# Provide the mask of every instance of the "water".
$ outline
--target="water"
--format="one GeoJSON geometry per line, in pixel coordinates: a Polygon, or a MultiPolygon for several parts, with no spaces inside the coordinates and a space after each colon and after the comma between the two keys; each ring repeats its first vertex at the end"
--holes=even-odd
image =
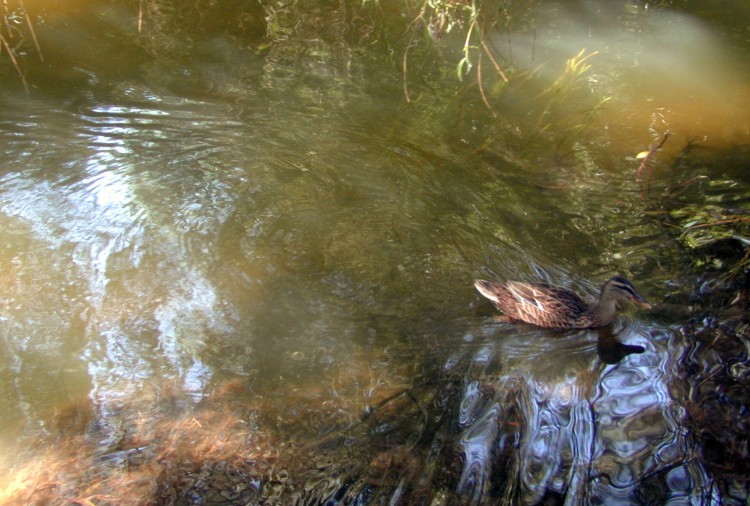
{"type": "MultiPolygon", "coordinates": [[[[748,142],[746,49],[693,16],[631,4],[621,11],[590,2],[574,7],[550,3],[536,9],[537,31],[495,35],[494,43],[519,70],[540,67],[535,77],[493,98],[493,117],[474,89],[462,90],[452,76],[410,84],[412,103],[405,102],[401,71],[387,45],[331,44],[328,29],[367,25],[334,16],[327,27],[314,26],[315,16],[295,25],[301,39],[317,34],[299,54],[294,41],[256,52],[254,38],[211,32],[174,47],[147,32],[138,47],[133,12],[94,4],[65,12],[48,6],[39,33],[47,63],[30,63],[31,94],[25,97],[7,74],[0,118],[0,219],[5,237],[0,254],[1,303],[0,426],[6,482],[0,488],[0,500],[11,503],[78,501],[214,503],[273,503],[442,504],[715,503],[747,500],[742,481],[718,480],[687,420],[694,399],[683,363],[697,352],[681,328],[688,320],[660,308],[650,313],[628,308],[610,331],[558,332],[495,322],[493,309],[471,287],[474,277],[552,281],[594,298],[602,281],[618,271],[631,278],[651,302],[666,300],[685,271],[659,222],[649,217],[655,206],[636,177],[636,154],[673,131],[649,182],[661,189],[673,180],[668,164],[691,138],[717,149],[748,142]],[[584,47],[594,52],[591,69],[566,101],[552,102],[541,92],[558,78],[565,61],[584,47]],[[605,96],[612,97],[580,132],[573,127],[605,96]]],[[[743,175],[721,175],[742,196],[743,175]]],[[[711,358],[701,363],[711,375],[711,358]]]]}

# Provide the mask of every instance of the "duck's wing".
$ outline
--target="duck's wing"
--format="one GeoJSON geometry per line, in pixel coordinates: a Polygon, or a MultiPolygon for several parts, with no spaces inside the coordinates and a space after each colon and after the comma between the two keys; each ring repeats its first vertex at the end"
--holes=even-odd
{"type": "Polygon", "coordinates": [[[575,321],[588,309],[588,304],[576,294],[569,290],[551,285],[538,283],[527,283],[511,281],[504,286],[514,299],[515,311],[515,317],[532,324],[547,327],[564,328],[573,326],[575,321]]]}

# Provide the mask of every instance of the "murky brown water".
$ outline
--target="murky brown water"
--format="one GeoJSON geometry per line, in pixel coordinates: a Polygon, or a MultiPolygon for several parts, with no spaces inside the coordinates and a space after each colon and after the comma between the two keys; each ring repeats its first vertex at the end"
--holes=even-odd
{"type": "MultiPolygon", "coordinates": [[[[160,46],[156,37],[137,45],[136,12],[93,4],[62,9],[40,4],[45,22],[37,26],[46,61],[29,64],[27,97],[7,70],[0,116],[0,310],[0,435],[5,483],[0,485],[0,502],[51,503],[400,504],[731,504],[747,500],[747,480],[717,481],[690,422],[696,399],[685,362],[695,359],[695,347],[683,330],[692,310],[685,304],[644,312],[627,309],[610,331],[558,332],[495,322],[494,311],[471,287],[474,277],[552,281],[593,297],[602,281],[617,272],[629,277],[654,304],[684,292],[685,265],[655,212],[654,194],[688,175],[669,171],[674,159],[690,140],[721,149],[750,142],[747,46],[696,17],[632,4],[616,7],[591,3],[573,8],[547,2],[536,10],[536,32],[498,33],[493,41],[510,66],[536,71],[530,79],[511,83],[489,114],[475,89],[462,90],[452,75],[433,82],[410,81],[411,104],[405,98],[399,56],[387,44],[336,45],[324,37],[328,30],[364,21],[334,19],[328,28],[298,23],[299,33],[320,33],[302,53],[280,43],[268,50],[236,34],[197,34],[182,47],[160,46]],[[586,47],[592,66],[570,95],[557,102],[543,92],[559,77],[565,62],[586,47]],[[635,155],[655,145],[667,129],[673,133],[648,180],[655,190],[645,194],[635,155]],[[585,115],[609,97],[590,119],[585,115]]],[[[717,200],[733,191],[732,207],[746,207],[747,175],[718,168],[694,169],[723,189],[717,200]]],[[[705,374],[711,374],[712,358],[700,358],[705,374]]],[[[360,12],[389,16],[371,5],[360,12]]]]}

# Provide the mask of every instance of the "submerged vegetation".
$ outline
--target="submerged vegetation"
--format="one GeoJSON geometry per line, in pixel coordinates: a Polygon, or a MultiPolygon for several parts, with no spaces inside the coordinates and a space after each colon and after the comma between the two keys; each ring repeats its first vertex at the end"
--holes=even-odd
{"type": "Polygon", "coordinates": [[[7,58],[27,93],[29,89],[22,60],[27,54],[30,47],[36,50],[39,60],[44,61],[43,54],[38,41],[32,20],[23,0],[16,0],[0,4],[0,55],[7,58]]]}
{"type": "Polygon", "coordinates": [[[718,282],[730,291],[740,290],[729,299],[745,300],[746,279],[750,270],[750,211],[745,207],[746,190],[750,181],[746,176],[748,146],[735,146],[729,149],[719,149],[703,147],[696,143],[689,143],[677,157],[671,167],[672,180],[657,199],[665,217],[664,223],[692,261],[691,267],[705,281],[713,278],[712,285],[718,282]]]}
{"type": "MultiPolygon", "coordinates": [[[[473,72],[480,94],[485,105],[492,111],[492,107],[485,85],[488,73],[485,69],[485,58],[491,63],[490,74],[494,74],[490,88],[493,95],[499,93],[509,80],[506,69],[502,68],[509,63],[493,45],[487,34],[502,25],[508,30],[514,16],[510,10],[511,4],[504,2],[464,2],[456,0],[428,1],[415,5],[418,12],[411,25],[413,35],[404,52],[403,60],[404,88],[406,99],[410,100],[407,79],[409,71],[409,50],[420,33],[429,40],[429,44],[436,53],[440,52],[438,45],[445,36],[457,32],[462,41],[460,58],[456,66],[456,73],[459,80],[463,80],[473,72]]],[[[533,10],[526,5],[523,10],[528,13],[533,10]]]]}

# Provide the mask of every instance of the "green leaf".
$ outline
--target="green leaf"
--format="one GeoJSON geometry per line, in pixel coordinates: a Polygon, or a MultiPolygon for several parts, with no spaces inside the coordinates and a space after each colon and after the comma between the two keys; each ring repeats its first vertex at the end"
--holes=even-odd
{"type": "Polygon", "coordinates": [[[457,66],[457,73],[459,80],[463,81],[464,71],[463,72],[464,67],[466,67],[466,71],[467,73],[470,67],[470,62],[468,58],[469,57],[463,57],[459,62],[457,66]]]}

